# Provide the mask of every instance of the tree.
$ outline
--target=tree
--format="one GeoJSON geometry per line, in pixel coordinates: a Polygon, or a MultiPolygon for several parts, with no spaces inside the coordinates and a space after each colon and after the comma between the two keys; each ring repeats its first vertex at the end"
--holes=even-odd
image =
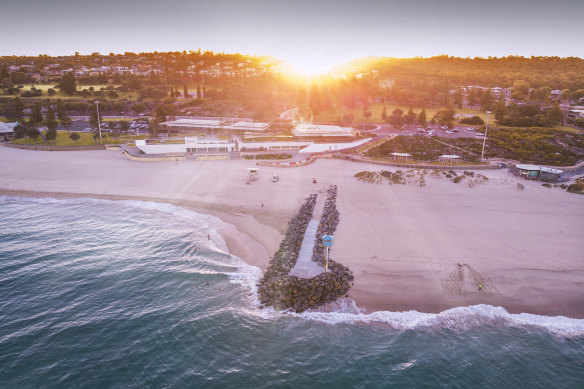
{"type": "Polygon", "coordinates": [[[403,110],[399,109],[401,108],[397,108],[392,111],[392,116],[400,116],[400,118],[403,114],[403,110]]]}
{"type": "Polygon", "coordinates": [[[60,98],[57,101],[57,116],[61,124],[69,123],[70,125],[71,121],[68,116],[67,111],[63,102],[60,98]]]}
{"type": "Polygon", "coordinates": [[[157,107],[155,111],[155,116],[154,118],[156,123],[161,123],[166,121],[166,118],[167,112],[164,106],[161,105],[157,107]]]}
{"type": "Polygon", "coordinates": [[[64,92],[69,95],[74,95],[76,90],[76,82],[75,77],[72,72],[69,72],[62,76],[59,86],[63,92],[64,92]]]}
{"type": "Polygon", "coordinates": [[[464,118],[460,120],[461,125],[462,124],[477,125],[481,125],[485,124],[483,120],[483,119],[476,115],[469,118],[464,118]]]}
{"type": "Polygon", "coordinates": [[[69,135],[69,138],[75,142],[80,139],[80,135],[78,133],[74,132],[69,135]]]}
{"type": "Polygon", "coordinates": [[[366,119],[366,120],[370,119],[368,118],[371,117],[372,114],[371,111],[364,111],[363,115],[366,119]]]}
{"type": "Polygon", "coordinates": [[[120,130],[123,131],[128,131],[130,127],[130,125],[128,121],[121,121],[119,122],[120,130]]]}
{"type": "Polygon", "coordinates": [[[89,122],[91,127],[95,129],[98,128],[98,118],[97,107],[95,104],[91,104],[90,107],[90,111],[89,122]]]}
{"type": "Polygon", "coordinates": [[[381,115],[381,119],[384,121],[386,121],[387,117],[387,113],[386,108],[384,105],[383,110],[381,115]]]}
{"type": "Polygon", "coordinates": [[[189,98],[189,95],[187,86],[185,83],[184,88],[184,92],[183,90],[184,98],[189,98]]]}
{"type": "Polygon", "coordinates": [[[439,123],[440,124],[444,125],[448,125],[448,123],[452,123],[454,119],[454,110],[450,109],[445,109],[443,110],[437,111],[433,117],[432,120],[439,123]]]}
{"type": "Polygon", "coordinates": [[[557,102],[556,102],[553,107],[549,110],[546,116],[547,120],[548,121],[550,125],[556,125],[562,123],[563,125],[563,114],[557,102]]]}
{"type": "Polygon", "coordinates": [[[199,84],[197,84],[197,98],[202,98],[201,89],[199,84]]]}
{"type": "Polygon", "coordinates": [[[423,108],[420,113],[418,117],[418,120],[419,124],[425,127],[427,124],[427,120],[426,115],[425,108],[423,108]]]}
{"type": "Polygon", "coordinates": [[[31,110],[31,115],[29,121],[31,123],[38,123],[42,121],[43,120],[41,112],[41,104],[37,101],[38,102],[34,102],[34,103],[31,110]]]}
{"type": "Polygon", "coordinates": [[[13,103],[13,116],[16,121],[22,121],[24,115],[23,111],[24,107],[24,105],[22,101],[19,97],[15,97],[13,103]]]}
{"type": "Polygon", "coordinates": [[[490,89],[486,89],[482,94],[480,98],[480,102],[482,110],[488,110],[492,109],[493,99],[490,89]]]}
{"type": "Polygon", "coordinates": [[[54,96],[56,93],[55,89],[51,88],[50,87],[47,91],[49,96],[54,96]]]}
{"type": "Polygon", "coordinates": [[[499,100],[496,105],[494,111],[495,118],[498,122],[502,120],[503,120],[507,113],[507,108],[505,102],[501,100],[499,100]]]}
{"type": "Polygon", "coordinates": [[[139,115],[139,114],[145,110],[145,107],[143,103],[136,103],[131,106],[131,109],[139,115]]]}
{"type": "Polygon", "coordinates": [[[56,128],[57,126],[57,122],[55,118],[55,114],[52,105],[49,105],[45,121],[46,125],[48,129],[46,133],[45,132],[45,137],[48,141],[53,140],[55,140],[57,136],[56,128]]]}

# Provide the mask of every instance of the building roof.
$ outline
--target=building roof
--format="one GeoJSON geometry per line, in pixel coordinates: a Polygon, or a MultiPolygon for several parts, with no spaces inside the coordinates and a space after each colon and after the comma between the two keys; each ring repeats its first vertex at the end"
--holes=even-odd
{"type": "Polygon", "coordinates": [[[174,127],[178,126],[187,127],[218,127],[223,122],[222,120],[202,119],[179,119],[177,120],[164,122],[165,125],[174,127]]]}
{"type": "Polygon", "coordinates": [[[461,156],[455,155],[443,155],[439,156],[439,158],[452,159],[456,159],[461,158],[461,156]]]}
{"type": "Polygon", "coordinates": [[[266,131],[269,127],[269,123],[263,122],[240,121],[226,125],[222,128],[242,131],[266,131]]]}
{"type": "Polygon", "coordinates": [[[230,121],[210,119],[179,119],[177,120],[164,122],[163,124],[170,127],[181,127],[202,128],[221,129],[241,131],[266,131],[269,127],[269,123],[263,122],[242,121],[231,123],[230,121]]]}
{"type": "Polygon", "coordinates": [[[390,154],[393,156],[409,157],[413,156],[411,154],[407,153],[402,153],[394,152],[390,154]]]}
{"type": "Polygon", "coordinates": [[[540,166],[538,165],[522,164],[515,165],[518,169],[532,171],[542,171],[540,172],[559,174],[563,173],[563,171],[559,169],[548,167],[540,166]]]}
{"type": "Polygon", "coordinates": [[[10,123],[0,122],[0,133],[10,133],[14,132],[14,126],[15,128],[18,124],[18,122],[10,123]]]}
{"type": "Polygon", "coordinates": [[[291,132],[296,136],[324,136],[333,137],[344,136],[348,136],[352,137],[356,135],[356,129],[349,127],[344,127],[333,125],[323,125],[307,123],[301,123],[296,126],[291,132]]]}

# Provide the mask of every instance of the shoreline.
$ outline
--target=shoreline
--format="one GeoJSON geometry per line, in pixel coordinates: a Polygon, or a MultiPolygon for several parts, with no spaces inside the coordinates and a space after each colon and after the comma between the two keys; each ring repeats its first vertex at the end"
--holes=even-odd
{"type": "MultiPolygon", "coordinates": [[[[440,175],[425,174],[425,185],[416,181],[405,185],[363,182],[354,176],[361,171],[380,171],[380,166],[337,160],[319,160],[308,166],[296,169],[260,168],[259,180],[246,185],[248,162],[243,160],[162,162],[155,164],[136,164],[113,151],[63,152],[39,153],[0,147],[0,194],[23,197],[88,198],[111,200],[137,200],[167,203],[219,218],[226,223],[218,229],[230,252],[249,264],[265,270],[269,260],[278,248],[292,216],[310,194],[324,195],[330,184],[338,185],[337,207],[340,217],[331,254],[332,259],[350,268],[356,278],[347,296],[366,312],[385,311],[411,311],[438,313],[451,308],[483,304],[504,307],[508,312],[584,318],[584,262],[581,258],[584,246],[584,196],[542,187],[540,183],[517,179],[500,170],[480,171],[489,179],[482,183],[454,183],[440,175]],[[281,175],[278,184],[271,181],[272,174],[281,175]],[[460,261],[466,264],[461,270],[457,265],[460,261]],[[477,284],[485,286],[480,292],[477,284]]],[[[411,180],[417,180],[422,171],[417,171],[411,180]]]]}

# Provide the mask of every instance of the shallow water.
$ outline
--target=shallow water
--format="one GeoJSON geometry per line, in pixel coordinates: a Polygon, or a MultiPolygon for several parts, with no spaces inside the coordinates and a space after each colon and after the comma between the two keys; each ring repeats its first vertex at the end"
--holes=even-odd
{"type": "Polygon", "coordinates": [[[484,305],[456,308],[435,315],[416,312],[378,312],[363,316],[350,300],[340,303],[336,312],[281,313],[259,308],[254,287],[262,272],[230,255],[216,231],[220,220],[165,204],[131,201],[26,199],[5,197],[0,199],[0,388],[208,387],[490,387],[584,387],[584,320],[523,314],[510,316],[504,309],[484,305]]]}

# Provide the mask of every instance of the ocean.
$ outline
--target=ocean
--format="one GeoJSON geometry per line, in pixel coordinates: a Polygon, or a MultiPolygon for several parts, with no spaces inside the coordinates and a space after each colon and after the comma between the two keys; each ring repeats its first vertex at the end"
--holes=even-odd
{"type": "Polygon", "coordinates": [[[0,388],[273,388],[413,388],[428,387],[461,388],[584,388],[584,320],[508,313],[503,308],[484,305],[456,308],[434,315],[414,311],[361,314],[350,299],[339,303],[335,312],[288,313],[259,308],[255,285],[262,272],[230,254],[217,231],[221,220],[170,205],[150,202],[83,199],[65,200],[0,197],[0,388]]]}

